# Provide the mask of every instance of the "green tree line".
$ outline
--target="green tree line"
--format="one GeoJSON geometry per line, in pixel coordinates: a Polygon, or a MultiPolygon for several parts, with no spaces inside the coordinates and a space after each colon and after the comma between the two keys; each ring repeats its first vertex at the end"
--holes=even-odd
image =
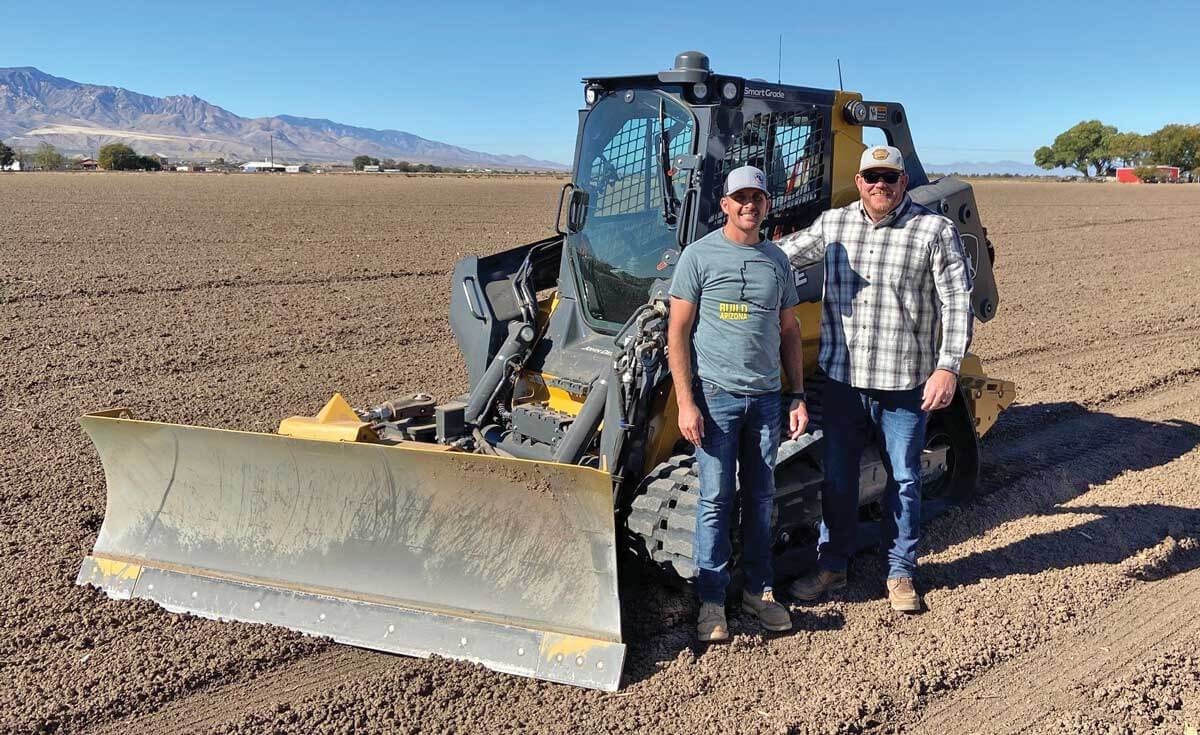
{"type": "Polygon", "coordinates": [[[423,163],[414,164],[407,161],[398,161],[388,158],[382,160],[365,155],[359,155],[354,158],[352,162],[354,170],[361,171],[368,165],[377,165],[382,170],[394,170],[402,172],[439,173],[461,173],[462,169],[447,167],[443,167],[431,164],[423,163]]]}
{"type": "MultiPolygon", "coordinates": [[[[0,166],[8,166],[15,160],[20,161],[23,169],[40,170],[60,170],[76,164],[79,159],[69,160],[51,144],[42,143],[33,151],[15,150],[0,141],[0,166]]],[[[161,170],[161,163],[157,157],[140,155],[127,145],[116,143],[102,146],[99,151],[97,164],[105,170],[161,170]]]]}
{"type": "Polygon", "coordinates": [[[1114,126],[1106,125],[1097,119],[1081,122],[1058,135],[1052,145],[1040,147],[1034,154],[1034,163],[1043,168],[1068,167],[1077,169],[1087,177],[1093,168],[1097,176],[1113,165],[1143,168],[1159,165],[1176,166],[1183,171],[1200,171],[1200,124],[1169,124],[1151,133],[1121,132],[1114,126]]]}
{"type": "Polygon", "coordinates": [[[0,141],[0,167],[7,167],[15,161],[20,162],[22,169],[56,170],[65,168],[68,160],[54,146],[47,143],[41,143],[34,151],[20,150],[15,150],[0,141]]]}
{"type": "Polygon", "coordinates": [[[99,167],[109,171],[122,170],[161,170],[161,163],[156,157],[139,155],[129,146],[118,143],[103,145],[99,150],[97,161],[99,167]]]}

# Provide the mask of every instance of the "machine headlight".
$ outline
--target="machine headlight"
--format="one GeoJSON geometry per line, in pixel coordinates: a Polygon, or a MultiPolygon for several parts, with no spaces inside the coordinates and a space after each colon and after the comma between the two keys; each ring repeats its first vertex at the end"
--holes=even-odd
{"type": "Polygon", "coordinates": [[[728,81],[723,84],[721,90],[721,94],[723,99],[728,102],[734,101],[738,94],[738,85],[734,82],[728,81]]]}
{"type": "Polygon", "coordinates": [[[592,84],[585,87],[585,102],[587,106],[591,107],[597,102],[602,92],[602,88],[598,85],[592,84]]]}
{"type": "Polygon", "coordinates": [[[697,99],[702,100],[708,96],[709,89],[707,84],[703,82],[700,82],[693,84],[692,89],[693,96],[697,99]]]}
{"type": "Polygon", "coordinates": [[[867,120],[867,109],[865,104],[860,100],[855,100],[846,104],[844,108],[844,115],[847,121],[853,124],[861,125],[867,120]]]}

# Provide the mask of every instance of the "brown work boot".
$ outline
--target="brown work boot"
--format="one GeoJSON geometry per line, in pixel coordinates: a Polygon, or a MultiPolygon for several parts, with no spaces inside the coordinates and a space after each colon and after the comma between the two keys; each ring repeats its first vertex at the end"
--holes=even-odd
{"type": "Polygon", "coordinates": [[[922,610],[923,602],[921,595],[917,592],[911,578],[903,577],[887,580],[888,600],[893,610],[901,612],[918,612],[922,610]]]}
{"type": "Polygon", "coordinates": [[[725,609],[723,604],[703,602],[700,607],[697,626],[697,639],[702,642],[726,641],[729,636],[725,613],[725,609]]]}
{"type": "Polygon", "coordinates": [[[742,610],[756,617],[761,625],[769,631],[780,632],[792,630],[792,622],[788,610],[776,601],[772,591],[768,590],[758,595],[754,595],[743,590],[742,599],[742,610]]]}
{"type": "Polygon", "coordinates": [[[793,598],[803,601],[815,601],[826,593],[836,590],[845,588],[847,583],[847,575],[845,571],[837,572],[821,569],[816,572],[796,580],[788,587],[788,592],[793,598]]]}

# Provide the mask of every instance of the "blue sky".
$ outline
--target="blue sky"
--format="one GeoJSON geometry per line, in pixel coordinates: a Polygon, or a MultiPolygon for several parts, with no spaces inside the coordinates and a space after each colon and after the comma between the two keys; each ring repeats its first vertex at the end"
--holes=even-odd
{"type": "Polygon", "coordinates": [[[1085,2],[901,3],[849,6],[825,3],[633,2],[518,4],[443,1],[419,3],[295,1],[287,3],[61,2],[5,8],[0,66],[30,66],[81,82],[117,85],[150,95],[195,94],[242,116],[299,115],[376,128],[393,128],[473,149],[570,162],[583,76],[653,72],[670,66],[676,52],[693,48],[710,54],[714,71],[775,80],[779,34],[783,34],[782,81],[816,87],[837,87],[836,59],[840,57],[846,86],[871,98],[904,103],[920,154],[929,163],[1012,160],[1031,163],[1033,151],[1079,120],[1098,118],[1123,130],[1149,132],[1169,122],[1200,122],[1200,2],[1085,2]]]}

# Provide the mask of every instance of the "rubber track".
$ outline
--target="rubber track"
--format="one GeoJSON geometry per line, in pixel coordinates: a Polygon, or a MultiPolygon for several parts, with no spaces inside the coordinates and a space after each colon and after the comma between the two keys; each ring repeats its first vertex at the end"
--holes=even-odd
{"type": "Polygon", "coordinates": [[[681,455],[674,456],[657,466],[643,482],[634,499],[626,523],[635,555],[648,559],[665,571],[686,580],[694,578],[696,571],[693,555],[693,543],[696,525],[696,510],[699,497],[699,479],[696,472],[694,455],[681,455]]]}

